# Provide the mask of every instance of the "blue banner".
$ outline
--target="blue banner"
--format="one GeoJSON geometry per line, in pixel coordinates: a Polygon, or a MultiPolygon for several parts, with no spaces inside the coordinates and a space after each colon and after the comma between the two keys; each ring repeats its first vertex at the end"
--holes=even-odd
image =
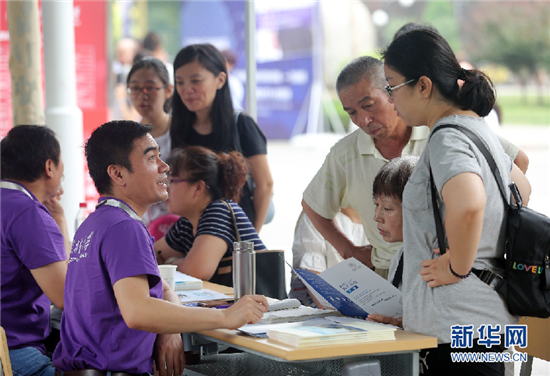
{"type": "MultiPolygon", "coordinates": [[[[312,2],[298,1],[293,5],[256,2],[256,26],[257,86],[256,93],[259,125],[269,139],[288,139],[292,134],[302,106],[308,105],[308,92],[312,83],[312,17],[317,5],[312,2]]],[[[245,3],[240,1],[182,1],[180,18],[182,26],[181,46],[197,43],[211,43],[221,50],[231,49],[237,57],[236,64],[231,74],[243,83],[246,81],[245,41],[245,3]]],[[[245,106],[244,98],[241,105],[245,106]]]]}

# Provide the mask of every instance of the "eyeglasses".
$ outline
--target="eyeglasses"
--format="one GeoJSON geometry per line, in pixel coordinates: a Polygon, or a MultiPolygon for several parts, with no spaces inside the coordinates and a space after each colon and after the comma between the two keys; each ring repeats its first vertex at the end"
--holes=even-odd
{"type": "Polygon", "coordinates": [[[393,95],[393,91],[394,91],[399,88],[416,80],[417,79],[412,79],[408,81],[398,85],[391,87],[393,86],[387,85],[386,84],[385,89],[390,97],[394,96],[393,95]]]}
{"type": "Polygon", "coordinates": [[[132,85],[127,87],[127,93],[130,95],[137,96],[142,92],[146,93],[144,94],[149,94],[167,87],[167,85],[164,85],[160,87],[156,87],[152,86],[141,87],[136,85],[132,85]]]}
{"type": "MultiPolygon", "coordinates": [[[[197,180],[187,179],[173,178],[169,178],[167,181],[167,185],[169,186],[174,183],[184,182],[188,182],[195,183],[196,181],[197,180]]],[[[205,187],[208,189],[210,189],[209,185],[205,183],[205,187]]]]}
{"type": "Polygon", "coordinates": [[[174,183],[185,182],[189,182],[192,180],[188,179],[171,178],[170,177],[167,181],[167,185],[170,185],[174,183]]]}

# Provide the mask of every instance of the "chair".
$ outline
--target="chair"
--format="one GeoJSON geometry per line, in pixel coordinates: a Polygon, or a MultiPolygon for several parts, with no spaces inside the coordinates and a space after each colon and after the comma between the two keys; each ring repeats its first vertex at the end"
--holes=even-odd
{"type": "Polygon", "coordinates": [[[156,241],[160,240],[169,230],[172,226],[180,217],[176,215],[172,214],[166,214],[157,218],[149,224],[148,231],[149,229],[150,234],[154,237],[156,241]]]}
{"type": "MultiPolygon", "coordinates": [[[[288,297],[286,289],[284,250],[262,250],[256,252],[256,293],[281,300],[288,297]]],[[[209,280],[211,282],[227,286],[232,286],[232,261],[233,257],[229,256],[221,259],[216,274],[209,280]]]]}
{"type": "Polygon", "coordinates": [[[538,358],[546,361],[550,361],[550,349],[548,345],[548,337],[550,334],[550,320],[533,317],[522,317],[519,322],[520,325],[527,325],[528,335],[528,346],[524,348],[515,347],[518,352],[526,352],[528,355],[528,362],[522,362],[520,373],[520,376],[531,376],[533,359],[538,358]]]}
{"type": "Polygon", "coordinates": [[[286,283],[285,277],[286,273],[285,267],[284,252],[283,250],[265,250],[261,251],[256,251],[256,293],[264,295],[268,297],[274,298],[282,300],[287,298],[286,283]]]}
{"type": "Polygon", "coordinates": [[[7,343],[7,340],[4,328],[0,327],[0,358],[3,374],[5,376],[13,376],[10,358],[9,357],[9,351],[7,343]]]}

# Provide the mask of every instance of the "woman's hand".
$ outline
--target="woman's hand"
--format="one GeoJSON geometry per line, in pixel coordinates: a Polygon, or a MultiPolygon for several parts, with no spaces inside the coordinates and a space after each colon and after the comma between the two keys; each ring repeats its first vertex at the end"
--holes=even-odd
{"type": "Polygon", "coordinates": [[[368,321],[378,323],[387,324],[399,327],[399,328],[403,329],[403,318],[401,317],[397,318],[393,318],[389,317],[383,315],[369,314],[365,321],[368,321]]]}
{"type": "Polygon", "coordinates": [[[421,264],[423,268],[419,271],[423,280],[427,282],[430,287],[434,287],[458,282],[461,279],[452,275],[450,268],[451,263],[456,274],[464,275],[470,271],[475,260],[481,237],[486,200],[486,196],[482,179],[479,175],[471,172],[465,172],[454,176],[447,181],[442,188],[441,192],[446,208],[444,223],[448,241],[448,251],[437,259],[425,260],[421,264]]]}
{"type": "Polygon", "coordinates": [[[181,257],[182,253],[175,250],[169,246],[166,241],[166,236],[163,236],[162,238],[156,241],[154,247],[158,265],[164,264],[168,259],[174,257],[181,257]]]}
{"type": "MultiPolygon", "coordinates": [[[[427,282],[430,287],[436,287],[442,285],[452,284],[460,281],[460,279],[452,275],[449,267],[450,259],[449,249],[445,254],[435,259],[425,260],[420,264],[424,267],[419,272],[423,280],[427,282]]],[[[439,253],[438,249],[433,252],[439,253]]]]}

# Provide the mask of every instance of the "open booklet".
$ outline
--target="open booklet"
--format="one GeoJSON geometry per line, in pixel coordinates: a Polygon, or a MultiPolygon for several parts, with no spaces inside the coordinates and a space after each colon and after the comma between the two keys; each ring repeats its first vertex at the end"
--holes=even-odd
{"type": "Polygon", "coordinates": [[[301,269],[293,269],[315,298],[327,309],[336,309],[345,316],[365,318],[370,314],[378,314],[395,318],[402,317],[402,293],[389,282],[354,258],[349,258],[326,270],[318,275],[310,271],[301,269]]]}

